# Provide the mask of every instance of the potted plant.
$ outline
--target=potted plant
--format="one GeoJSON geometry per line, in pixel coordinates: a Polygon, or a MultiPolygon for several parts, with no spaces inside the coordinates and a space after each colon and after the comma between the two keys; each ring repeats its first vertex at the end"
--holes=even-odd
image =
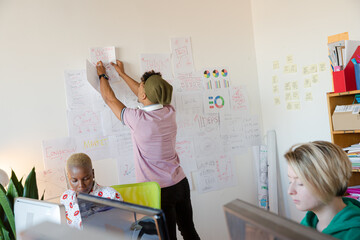
{"type": "MultiPolygon", "coordinates": [[[[33,168],[27,177],[24,186],[22,183],[22,177],[19,181],[14,171],[12,171],[9,183],[6,188],[0,184],[0,240],[11,240],[16,239],[16,235],[14,215],[14,201],[16,197],[25,197],[29,198],[38,199],[38,190],[36,181],[36,177],[35,168],[33,168]]],[[[41,200],[43,200],[44,196],[43,193],[41,200]]]]}

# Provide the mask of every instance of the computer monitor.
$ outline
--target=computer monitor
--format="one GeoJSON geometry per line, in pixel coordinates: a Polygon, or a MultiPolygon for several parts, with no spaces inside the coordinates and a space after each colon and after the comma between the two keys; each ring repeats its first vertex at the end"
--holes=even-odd
{"type": "Polygon", "coordinates": [[[230,237],[231,240],[248,240],[252,239],[277,240],[309,240],[311,239],[322,240],[336,239],[331,236],[321,233],[312,228],[306,227],[289,219],[284,218],[238,199],[224,205],[225,216],[230,237]]]}
{"type": "Polygon", "coordinates": [[[169,239],[164,214],[162,210],[125,202],[109,199],[99,197],[80,193],[78,196],[78,200],[82,222],[82,226],[84,230],[97,228],[100,231],[111,231],[121,236],[121,239],[152,239],[167,240],[169,239]]]}
{"type": "Polygon", "coordinates": [[[17,239],[21,240],[21,232],[33,226],[46,221],[61,224],[66,224],[65,210],[64,206],[59,204],[40,200],[33,199],[22,197],[17,197],[14,202],[14,210],[15,224],[17,239]]]}

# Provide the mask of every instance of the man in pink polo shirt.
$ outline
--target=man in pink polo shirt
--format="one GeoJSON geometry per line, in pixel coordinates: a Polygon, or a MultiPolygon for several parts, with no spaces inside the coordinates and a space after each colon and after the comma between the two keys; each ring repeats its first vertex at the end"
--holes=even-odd
{"type": "Polygon", "coordinates": [[[185,240],[193,240],[200,239],[194,227],[189,184],[181,166],[178,155],[175,149],[177,130],[175,108],[170,104],[172,96],[172,86],[162,78],[160,73],[150,72],[146,72],[141,79],[141,84],[135,81],[125,73],[123,63],[117,60],[116,64],[112,63],[112,65],[134,93],[138,97],[138,101],[145,106],[140,109],[134,109],[128,108],[121,102],[116,97],[108,81],[105,69],[101,61],[97,63],[97,71],[100,81],[100,88],[101,94],[105,102],[111,109],[118,119],[125,125],[130,126],[134,148],[134,153],[136,176],[138,182],[154,181],[158,182],[161,188],[161,205],[165,215],[170,239],[176,239],[176,223],[182,235],[185,240]]]}

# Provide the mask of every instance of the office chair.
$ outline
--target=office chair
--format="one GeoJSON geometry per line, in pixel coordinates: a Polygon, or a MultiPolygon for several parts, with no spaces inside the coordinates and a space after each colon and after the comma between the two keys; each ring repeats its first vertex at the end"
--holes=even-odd
{"type": "Polygon", "coordinates": [[[161,209],[161,190],[159,184],[156,182],[143,182],[139,183],[136,183],[120,185],[116,185],[110,186],[120,193],[125,202],[133,203],[158,209],[161,209]]]}

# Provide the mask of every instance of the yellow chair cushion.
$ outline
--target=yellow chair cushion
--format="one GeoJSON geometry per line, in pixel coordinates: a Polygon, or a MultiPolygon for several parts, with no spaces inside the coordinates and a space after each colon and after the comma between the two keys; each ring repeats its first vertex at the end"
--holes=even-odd
{"type": "Polygon", "coordinates": [[[161,188],[157,182],[144,182],[140,183],[137,183],[120,185],[116,185],[110,186],[120,193],[125,202],[127,202],[141,205],[158,209],[161,209],[161,188]]]}

